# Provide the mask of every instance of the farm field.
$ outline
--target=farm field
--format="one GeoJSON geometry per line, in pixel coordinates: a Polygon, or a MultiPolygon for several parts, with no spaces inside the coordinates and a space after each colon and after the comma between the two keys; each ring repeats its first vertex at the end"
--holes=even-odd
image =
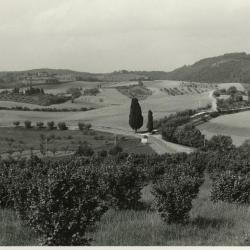
{"type": "MultiPolygon", "coordinates": [[[[89,233],[94,239],[93,245],[98,246],[153,246],[161,246],[159,245],[172,246],[178,245],[187,246],[193,245],[228,246],[234,246],[249,245],[250,228],[249,230],[250,217],[247,206],[230,204],[221,202],[213,204],[210,200],[210,194],[211,182],[207,177],[205,182],[201,188],[198,197],[194,200],[191,212],[191,222],[186,225],[181,225],[175,224],[169,225],[164,223],[156,212],[149,210],[151,209],[138,211],[128,210],[121,211],[109,210],[103,217],[96,227],[96,233],[89,233]]],[[[0,245],[21,245],[39,245],[39,236],[35,234],[28,228],[23,226],[13,211],[9,210],[0,210],[0,245]]],[[[143,200],[149,207],[152,203],[153,196],[150,192],[150,185],[143,189],[143,200]]]]}
{"type": "MultiPolygon", "coordinates": [[[[49,120],[61,121],[65,121],[70,125],[76,125],[78,121],[87,121],[93,124],[93,126],[100,127],[106,127],[119,129],[127,131],[131,131],[128,122],[128,117],[130,105],[130,99],[113,88],[104,88],[102,92],[96,96],[89,96],[91,97],[82,96],[74,102],[74,107],[82,107],[82,103],[91,103],[94,105],[101,105],[97,109],[85,112],[62,112],[58,113],[40,112],[10,111],[0,110],[0,125],[3,126],[11,125],[16,120],[22,121],[27,120],[36,121],[40,120],[45,122],[49,120]],[[102,102],[99,100],[103,99],[102,102]]],[[[155,119],[157,119],[174,112],[180,111],[184,109],[201,107],[211,103],[212,101],[209,95],[209,91],[199,94],[169,96],[159,90],[163,87],[174,86],[179,86],[180,82],[172,81],[152,81],[150,82],[146,81],[145,86],[153,92],[147,99],[140,101],[140,103],[144,117],[144,126],[141,130],[145,129],[148,109],[152,109],[155,119]]],[[[133,82],[129,82],[129,84],[133,84],[133,82]]]]}
{"type": "MultiPolygon", "coordinates": [[[[81,142],[86,142],[90,146],[97,152],[103,149],[108,150],[114,146],[114,142],[115,138],[113,134],[97,131],[89,130],[91,131],[68,130],[62,131],[58,130],[38,129],[37,128],[27,129],[21,127],[19,128],[0,128],[0,154],[7,154],[15,152],[21,152],[26,151],[35,150],[39,150],[41,141],[40,138],[41,134],[42,134],[49,138],[47,146],[49,152],[53,152],[53,150],[64,152],[70,152],[75,151],[81,142]]],[[[139,139],[131,137],[117,135],[117,143],[123,148],[124,152],[133,153],[142,153],[151,154],[155,152],[149,147],[151,146],[141,144],[139,139]]]]}
{"type": "Polygon", "coordinates": [[[213,135],[220,134],[231,136],[235,145],[238,146],[242,144],[246,139],[250,139],[250,111],[245,111],[240,113],[224,115],[211,120],[210,121],[199,126],[198,127],[201,131],[203,133],[210,139],[213,135]]]}

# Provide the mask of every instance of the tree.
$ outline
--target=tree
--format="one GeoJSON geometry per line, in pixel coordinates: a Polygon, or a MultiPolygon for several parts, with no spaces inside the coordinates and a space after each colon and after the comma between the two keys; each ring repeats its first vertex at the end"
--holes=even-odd
{"type": "Polygon", "coordinates": [[[32,127],[31,122],[32,121],[26,120],[24,123],[26,129],[30,129],[32,127]]]}
{"type": "Polygon", "coordinates": [[[153,114],[151,110],[149,110],[148,113],[148,120],[147,127],[149,133],[150,131],[150,134],[153,130],[153,114]]]}
{"type": "Polygon", "coordinates": [[[206,150],[225,152],[230,150],[234,148],[233,141],[232,143],[232,138],[230,136],[218,135],[214,135],[206,144],[206,150]]]}
{"type": "Polygon", "coordinates": [[[55,128],[55,124],[54,121],[49,121],[51,122],[47,122],[47,125],[50,130],[53,130],[55,128]]]}
{"type": "Polygon", "coordinates": [[[131,103],[129,119],[129,124],[132,129],[136,131],[135,132],[136,134],[137,130],[141,128],[143,124],[143,118],[140,105],[137,98],[132,98],[131,103]]]}
{"type": "Polygon", "coordinates": [[[37,122],[36,125],[39,129],[42,129],[44,127],[44,123],[42,122],[37,122]]]}
{"type": "Polygon", "coordinates": [[[13,125],[16,127],[17,127],[21,124],[20,123],[19,121],[15,121],[14,123],[13,121],[13,125]]]}
{"type": "Polygon", "coordinates": [[[67,130],[68,128],[65,122],[59,122],[58,125],[59,130],[67,130]]]}

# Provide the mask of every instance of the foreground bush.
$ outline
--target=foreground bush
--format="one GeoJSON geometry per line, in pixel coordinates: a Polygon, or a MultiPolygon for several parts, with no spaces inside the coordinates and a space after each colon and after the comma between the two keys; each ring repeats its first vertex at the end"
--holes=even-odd
{"type": "Polygon", "coordinates": [[[250,174],[248,173],[247,175],[243,175],[239,173],[236,173],[229,171],[226,172],[221,174],[220,177],[215,180],[212,187],[211,196],[211,200],[216,202],[219,201],[223,201],[231,203],[245,203],[249,204],[250,202],[250,174]]]}
{"type": "Polygon", "coordinates": [[[106,189],[104,180],[98,169],[80,158],[75,158],[63,161],[51,162],[38,159],[35,157],[30,160],[15,163],[9,173],[12,182],[9,186],[10,194],[14,203],[14,207],[22,219],[36,231],[41,236],[42,244],[47,245],[59,246],[68,245],[88,245],[91,240],[85,235],[107,209],[105,198],[106,189]]]}
{"type": "Polygon", "coordinates": [[[203,179],[197,171],[188,164],[180,164],[178,165],[172,165],[168,167],[168,170],[153,187],[153,193],[155,196],[155,204],[157,209],[164,221],[168,223],[184,223],[188,221],[189,216],[189,212],[192,207],[192,200],[198,195],[200,185],[203,183],[203,179]]]}
{"type": "Polygon", "coordinates": [[[110,197],[108,203],[113,207],[120,209],[134,209],[139,208],[140,204],[139,200],[141,199],[141,191],[144,185],[142,179],[140,172],[134,164],[129,160],[121,160],[120,164],[114,161],[115,162],[107,162],[102,165],[102,170],[105,179],[108,186],[108,192],[110,197]]]}

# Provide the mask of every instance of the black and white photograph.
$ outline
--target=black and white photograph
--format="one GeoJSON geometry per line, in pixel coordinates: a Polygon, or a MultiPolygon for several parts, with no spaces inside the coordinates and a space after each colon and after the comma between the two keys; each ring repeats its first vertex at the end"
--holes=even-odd
{"type": "Polygon", "coordinates": [[[13,246],[68,246],[89,247],[183,246],[250,246],[250,34],[248,29],[250,22],[250,0],[0,0],[0,247],[13,246]]]}

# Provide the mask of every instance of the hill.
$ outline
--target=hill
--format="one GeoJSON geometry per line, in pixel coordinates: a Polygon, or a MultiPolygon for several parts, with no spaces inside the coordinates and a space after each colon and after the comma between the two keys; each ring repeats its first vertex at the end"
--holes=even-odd
{"type": "Polygon", "coordinates": [[[118,82],[127,81],[135,81],[140,79],[144,80],[178,80],[183,81],[206,82],[211,82],[215,83],[222,82],[235,82],[250,83],[250,55],[243,52],[241,53],[230,53],[215,57],[207,58],[201,60],[191,65],[186,65],[170,72],[160,71],[135,71],[121,70],[108,73],[92,73],[76,71],[65,69],[49,69],[45,68],[41,69],[35,69],[24,71],[10,71],[0,72],[0,88],[6,88],[18,85],[27,84],[30,78],[31,78],[34,84],[45,84],[78,81],[91,81],[95,82],[100,81],[118,82]]]}
{"type": "Polygon", "coordinates": [[[231,53],[220,56],[203,59],[193,64],[194,65],[184,66],[173,71],[167,74],[167,79],[172,80],[180,80],[200,82],[237,82],[250,83],[250,55],[243,52],[244,53],[231,53]]]}

